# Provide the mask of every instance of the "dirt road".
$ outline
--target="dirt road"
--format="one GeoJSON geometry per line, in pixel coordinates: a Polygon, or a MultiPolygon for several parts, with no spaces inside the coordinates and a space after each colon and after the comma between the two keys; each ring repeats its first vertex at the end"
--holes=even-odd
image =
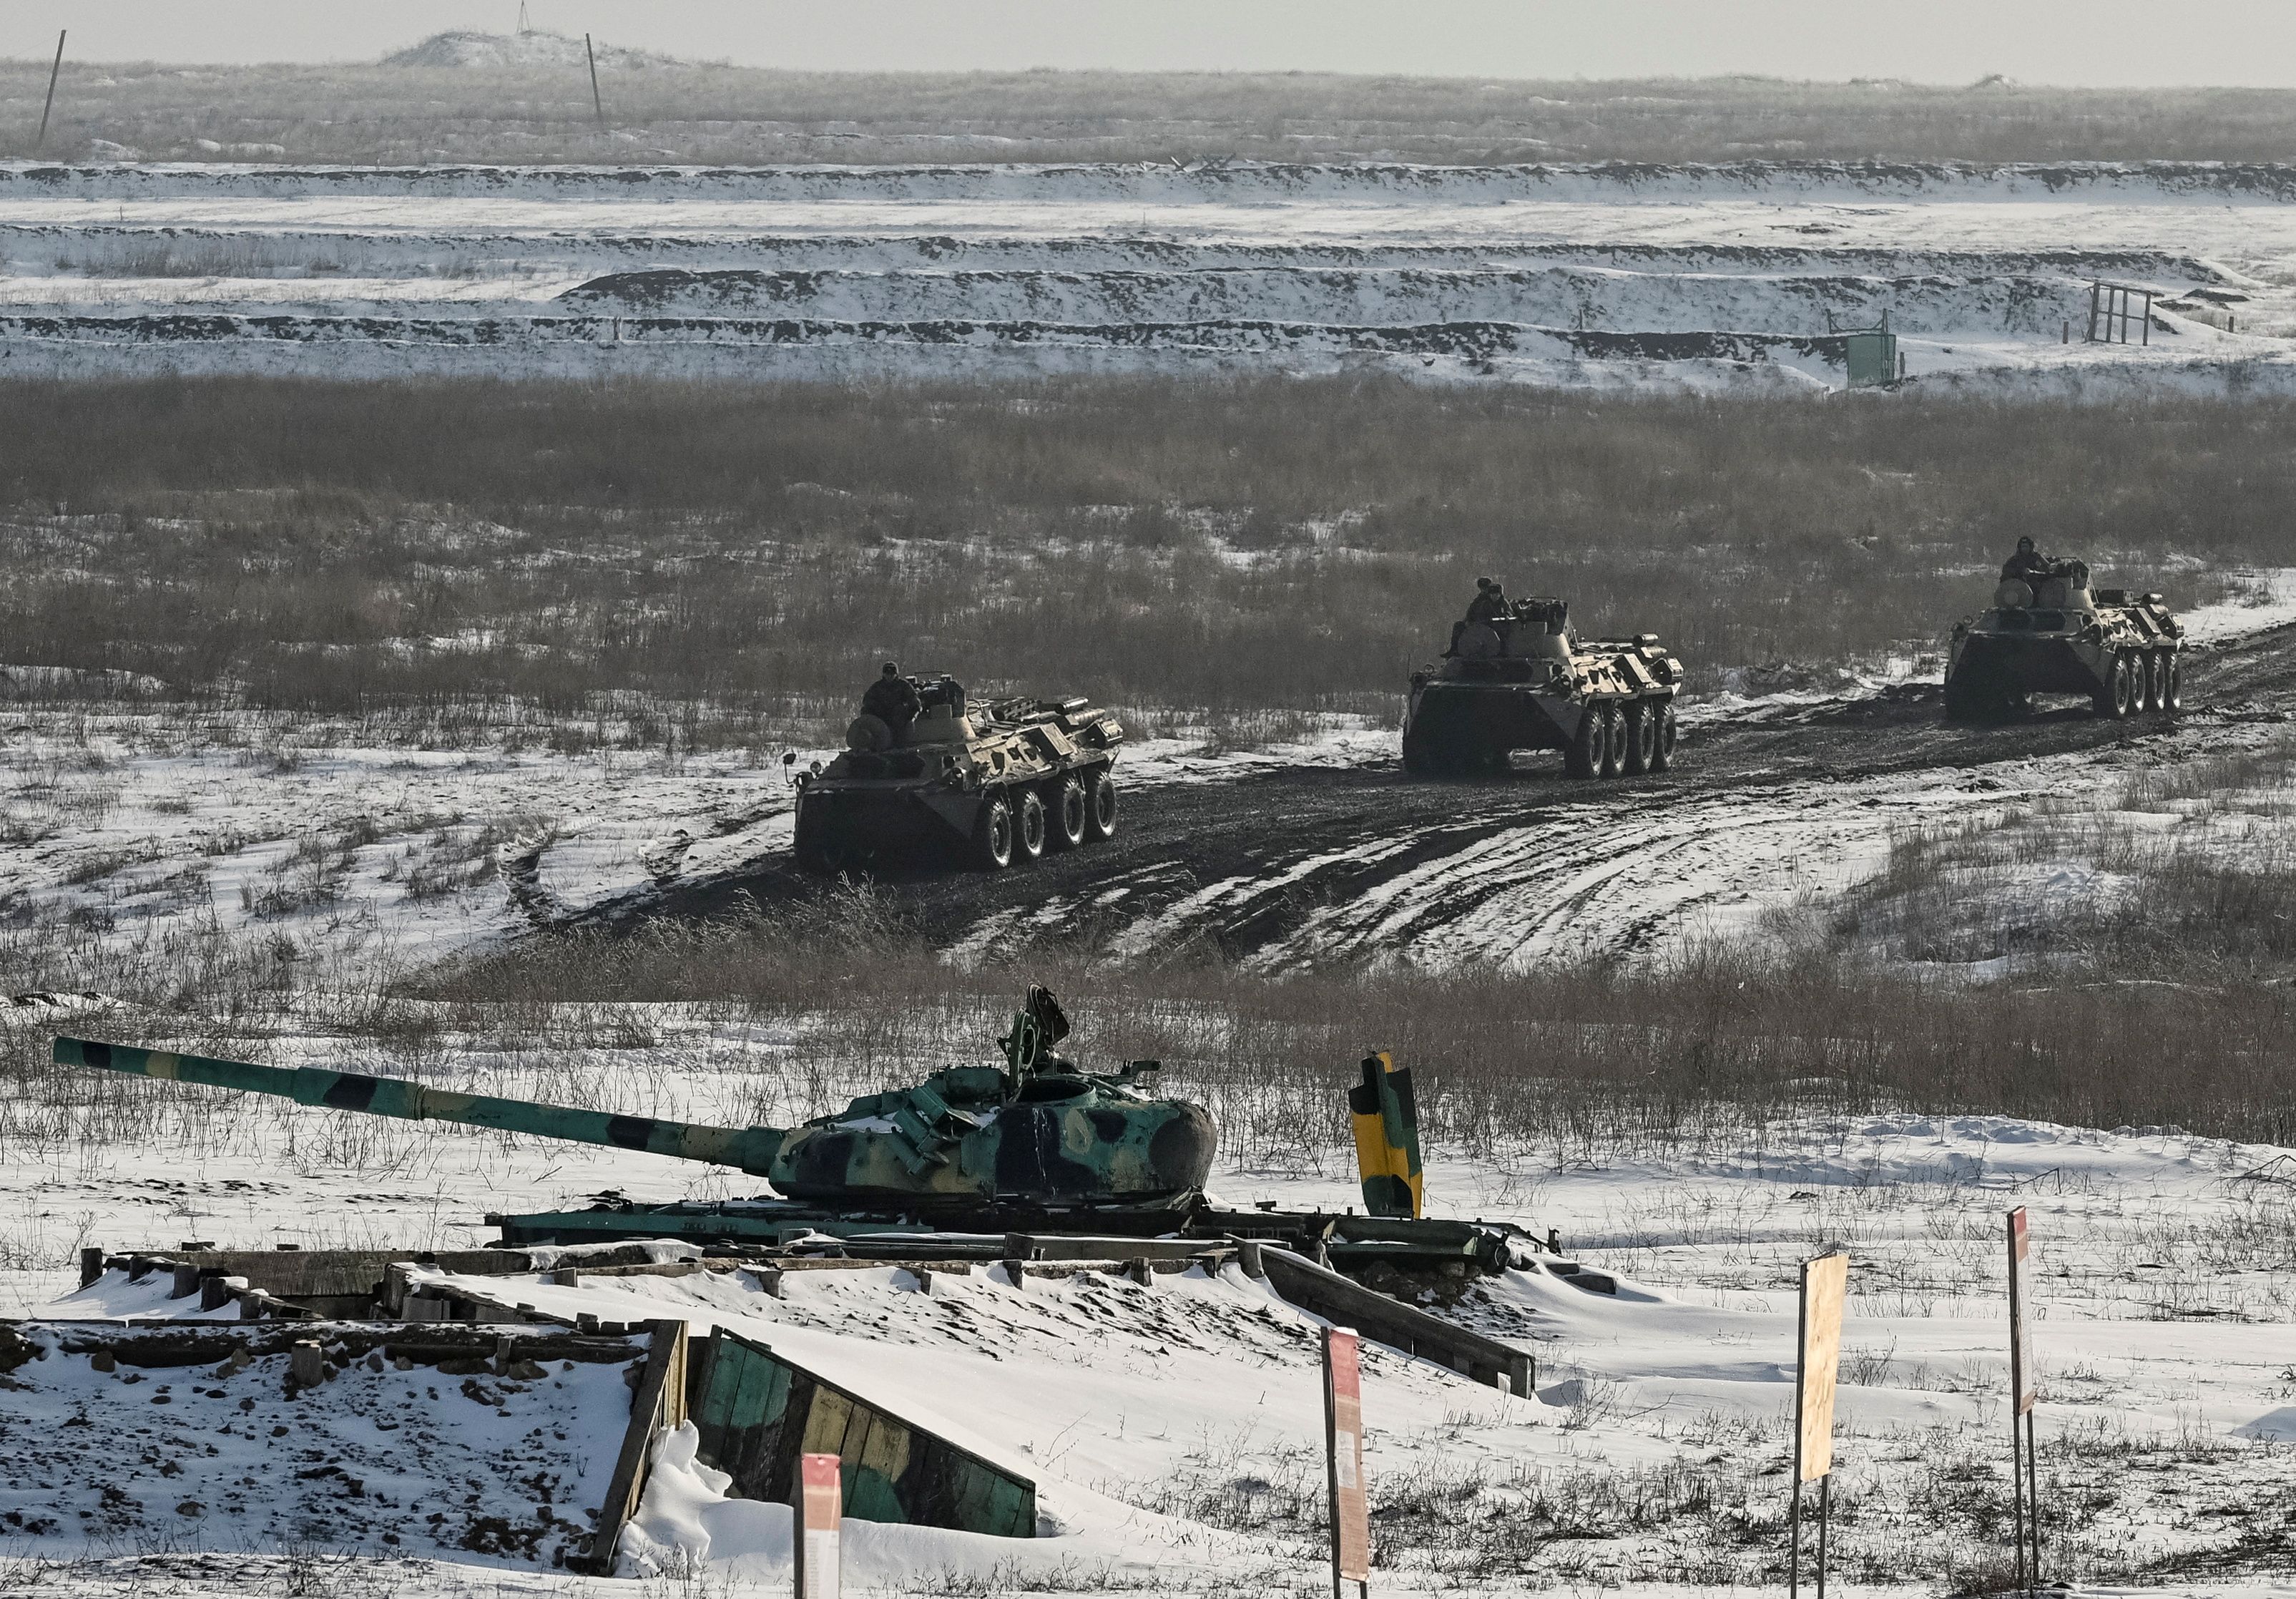
{"type": "MultiPolygon", "coordinates": [[[[1702,726],[1687,736],[1668,775],[1602,783],[1568,781],[1554,756],[1521,756],[1511,775],[1484,781],[1416,781],[1390,762],[1355,768],[1291,767],[1235,780],[1169,783],[1129,791],[1118,839],[1003,873],[924,873],[885,879],[880,889],[947,948],[975,954],[1071,939],[1122,958],[1152,959],[1209,944],[1227,958],[1266,968],[1395,952],[1436,964],[1646,954],[1683,935],[1726,935],[1771,908],[1870,871],[1901,827],[1976,817],[2040,794],[2072,792],[2135,767],[2204,755],[2247,723],[2286,720],[2296,705],[2296,627],[2282,627],[2189,655],[2185,715],[2109,722],[2068,703],[2013,727],[1947,727],[1934,685],[1808,707],[1772,709],[1702,726]]],[[[644,911],[696,916],[821,891],[777,861],[766,870],[669,888],[644,911]]]]}

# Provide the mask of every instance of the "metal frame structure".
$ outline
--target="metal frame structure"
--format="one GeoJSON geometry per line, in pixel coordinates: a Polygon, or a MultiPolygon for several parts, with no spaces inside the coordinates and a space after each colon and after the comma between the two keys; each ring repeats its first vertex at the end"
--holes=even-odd
{"type": "Polygon", "coordinates": [[[2127,344],[2131,319],[2140,323],[2139,345],[2148,346],[2153,291],[2098,281],[2092,283],[2086,341],[2127,344]],[[2132,300],[2138,296],[2143,299],[2141,311],[2131,310],[2132,300]]]}

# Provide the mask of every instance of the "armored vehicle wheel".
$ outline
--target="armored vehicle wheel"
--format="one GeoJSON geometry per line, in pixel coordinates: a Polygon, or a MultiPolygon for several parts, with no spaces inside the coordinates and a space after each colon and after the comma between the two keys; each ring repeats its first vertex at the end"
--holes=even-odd
{"type": "Polygon", "coordinates": [[[1652,751],[1649,770],[1655,775],[1669,771],[1677,735],[1676,714],[1672,701],[1669,701],[1655,709],[1652,751]]]}
{"type": "Polygon", "coordinates": [[[1087,805],[1086,811],[1086,836],[1089,842],[1105,841],[1113,836],[1118,824],[1118,798],[1111,774],[1103,767],[1086,775],[1087,805]]]}
{"type": "Polygon", "coordinates": [[[1046,810],[1041,795],[1034,788],[1020,791],[1015,807],[1015,857],[1024,861],[1034,861],[1045,852],[1048,830],[1046,810]]]}
{"type": "Polygon", "coordinates": [[[1005,796],[1000,794],[991,797],[984,806],[976,823],[970,850],[974,865],[985,870],[1001,870],[1012,865],[1015,848],[1015,821],[1013,808],[1005,796]]]}
{"type": "Polygon", "coordinates": [[[2150,691],[2146,709],[2151,711],[2161,712],[2169,709],[2169,680],[2173,657],[2170,652],[2161,651],[2153,652],[2150,659],[2149,687],[2150,691]]]}
{"type": "Polygon", "coordinates": [[[816,819],[801,809],[793,842],[793,853],[800,870],[816,875],[833,875],[847,865],[849,852],[843,845],[830,837],[827,830],[816,819]]]}
{"type": "Polygon", "coordinates": [[[1569,777],[1589,780],[1597,775],[1608,742],[1602,707],[1589,704],[1584,710],[1565,754],[1565,772],[1569,777]]]}
{"type": "Polygon", "coordinates": [[[1626,753],[1628,736],[1624,715],[1617,702],[1604,704],[1602,709],[1603,746],[1597,774],[1603,778],[1614,778],[1621,775],[1626,753]]]}
{"type": "Polygon", "coordinates": [[[1636,701],[1624,709],[1626,739],[1622,769],[1627,775],[1643,775],[1652,769],[1658,731],[1658,718],[1652,706],[1636,701]]]}
{"type": "Polygon", "coordinates": [[[2176,652],[2164,652],[2162,658],[2164,669],[2162,696],[2162,709],[2172,714],[2181,710],[2181,668],[2179,657],[2176,652]]]}
{"type": "Polygon", "coordinates": [[[1070,775],[1053,786],[1046,805],[1048,821],[1047,847],[1057,851],[1073,849],[1086,841],[1088,809],[1084,783],[1077,775],[1070,775]]]}
{"type": "Polygon", "coordinates": [[[1435,750],[1422,738],[1406,735],[1402,742],[1402,760],[1405,771],[1408,775],[1423,777],[1439,775],[1441,769],[1441,763],[1435,750]]]}
{"type": "Polygon", "coordinates": [[[2129,716],[2136,699],[2133,662],[2128,652],[2117,652],[2114,657],[2107,684],[2097,696],[2096,709],[2098,715],[2113,719],[2122,719],[2129,716]]]}

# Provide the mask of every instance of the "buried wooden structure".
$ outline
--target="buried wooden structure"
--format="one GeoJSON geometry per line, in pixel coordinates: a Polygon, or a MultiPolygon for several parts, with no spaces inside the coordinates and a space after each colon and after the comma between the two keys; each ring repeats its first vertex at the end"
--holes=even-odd
{"type": "Polygon", "coordinates": [[[800,1366],[765,1345],[720,1330],[700,1346],[687,1412],[701,1436],[697,1459],[731,1475],[739,1497],[788,1502],[797,1486],[801,1456],[829,1453],[840,1458],[842,1514],[855,1520],[933,1526],[1007,1538],[1031,1538],[1037,1532],[1036,1485],[800,1366]]]}
{"type": "MultiPolygon", "coordinates": [[[[643,1246],[459,1251],[412,1259],[391,1251],[217,1251],[196,1244],[168,1253],[85,1251],[83,1287],[112,1272],[131,1282],[164,1281],[193,1320],[149,1323],[130,1341],[184,1348],[173,1359],[217,1360],[248,1349],[306,1357],[316,1385],[349,1358],[409,1351],[447,1367],[523,1375],[534,1359],[644,1357],[630,1370],[634,1398],[586,1555],[567,1563],[610,1573],[621,1531],[642,1502],[655,1447],[665,1433],[691,1422],[700,1433],[698,1460],[729,1475],[734,1496],[789,1504],[808,1454],[838,1456],[841,1514],[857,1520],[938,1527],[1017,1538],[1037,1536],[1037,1484],[855,1393],[766,1344],[722,1331],[697,1338],[679,1318],[629,1324],[543,1309],[520,1275],[537,1272],[550,1286],[578,1287],[582,1279],[742,1273],[762,1293],[779,1298],[786,1277],[818,1272],[901,1269],[928,1292],[935,1275],[970,1275],[983,1263],[968,1259],[808,1257],[738,1247],[665,1261],[643,1246]],[[386,1320],[358,1324],[319,1318],[355,1308],[386,1320]],[[232,1300],[244,1321],[215,1317],[232,1300]]],[[[1526,1396],[1536,1380],[1532,1356],[1366,1286],[1300,1253],[1248,1236],[1217,1242],[1009,1234],[989,1244],[1000,1258],[988,1268],[1011,1283],[1105,1274],[1152,1291],[1158,1277],[1234,1267],[1302,1309],[1480,1382],[1526,1396]]],[[[1610,1278],[1559,1258],[1544,1268],[1587,1292],[1616,1292],[1610,1278]]],[[[98,1335],[84,1323],[62,1324],[67,1349],[98,1335]]]]}

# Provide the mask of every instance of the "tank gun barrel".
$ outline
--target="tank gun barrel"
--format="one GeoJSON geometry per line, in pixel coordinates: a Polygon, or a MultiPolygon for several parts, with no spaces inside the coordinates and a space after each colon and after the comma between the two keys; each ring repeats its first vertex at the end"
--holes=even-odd
{"type": "Polygon", "coordinates": [[[290,1069],[57,1036],[52,1047],[54,1063],[282,1096],[298,1103],[414,1120],[447,1121],[732,1167],[767,1177],[784,1136],[783,1129],[763,1127],[735,1128],[617,1114],[434,1088],[409,1080],[306,1067],[290,1069]]]}

